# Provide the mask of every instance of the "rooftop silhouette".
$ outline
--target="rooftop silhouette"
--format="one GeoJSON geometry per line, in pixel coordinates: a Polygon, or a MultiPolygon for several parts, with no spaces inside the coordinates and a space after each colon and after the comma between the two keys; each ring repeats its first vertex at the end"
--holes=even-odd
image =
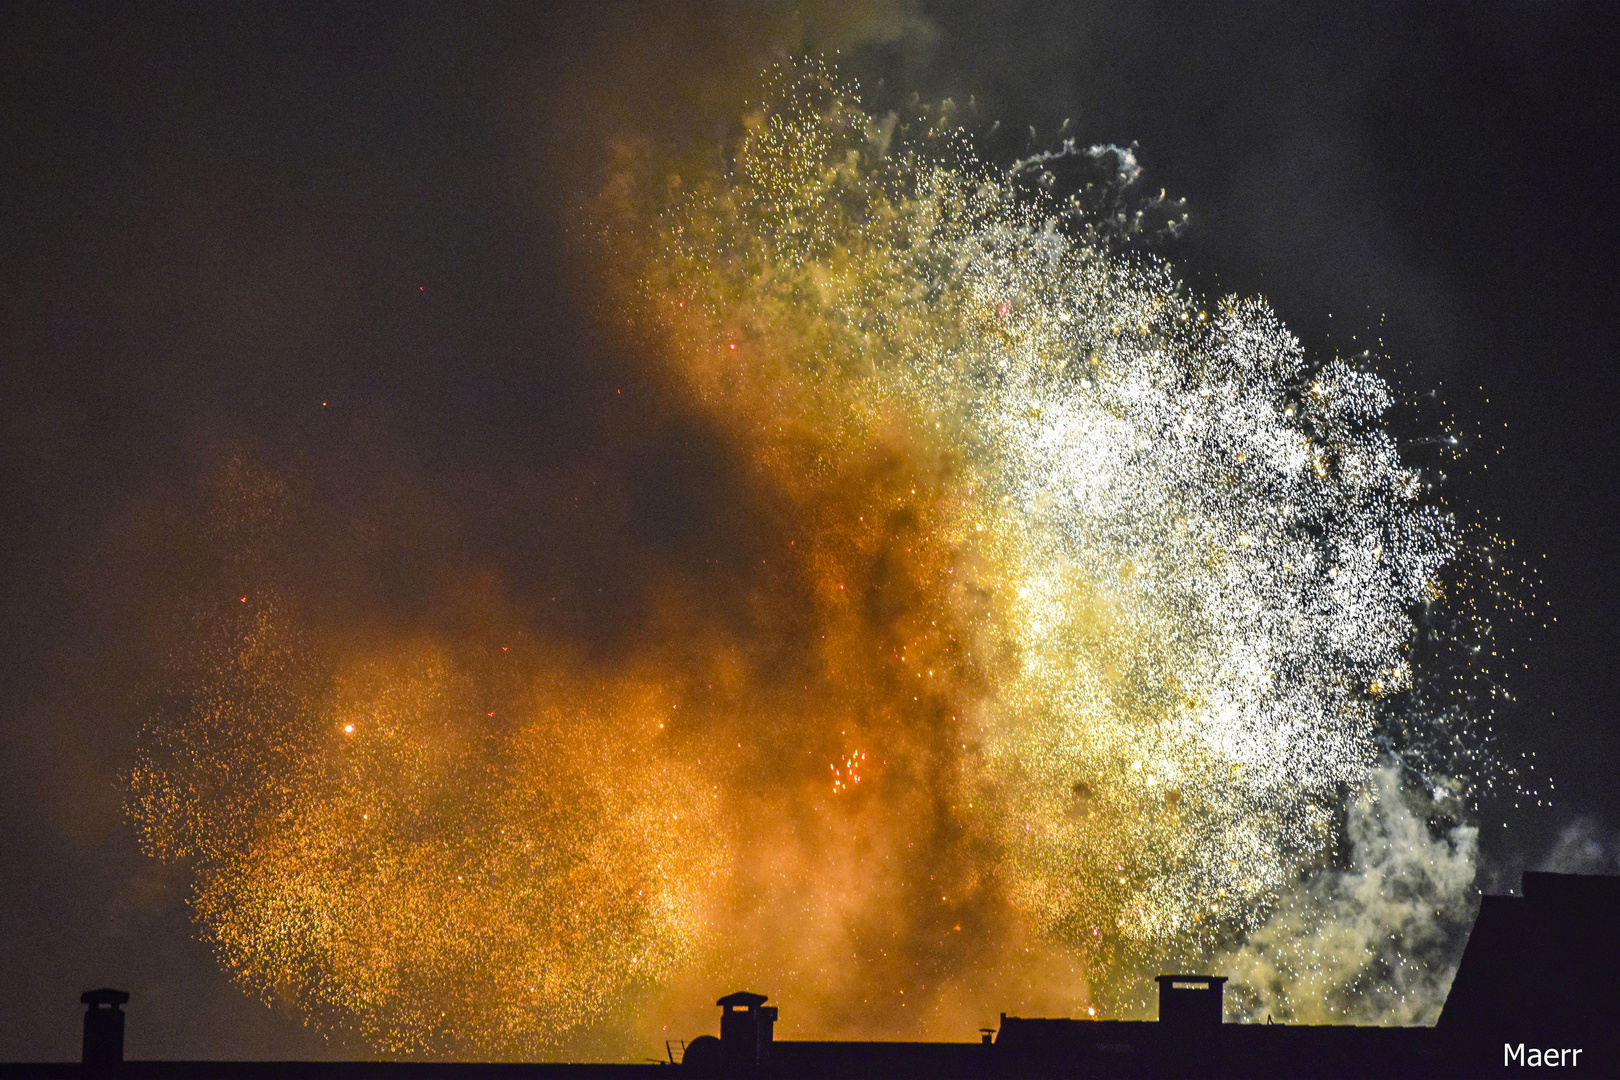
{"type": "MultiPolygon", "coordinates": [[[[933,1042],[776,1041],[777,1010],[763,994],[741,991],[719,997],[719,1035],[700,1034],[662,1065],[696,1077],[879,1080],[1033,1080],[1048,1077],[1406,1078],[1472,1077],[1520,1068],[1559,1067],[1580,1075],[1620,1077],[1620,1026],[1614,1023],[1615,984],[1620,977],[1620,878],[1526,873],[1521,896],[1485,896],[1440,1018],[1434,1028],[1225,1023],[1222,976],[1179,974],[1159,975],[1159,1018],[1154,1022],[1006,1016],[979,1041],[933,1042]]],[[[408,1077],[462,1080],[485,1077],[647,1077],[654,1064],[478,1064],[122,1061],[126,992],[101,988],[81,995],[86,1007],[82,1064],[0,1064],[0,1078],[81,1076],[87,1070],[134,1078],[363,1080],[408,1077]]]]}

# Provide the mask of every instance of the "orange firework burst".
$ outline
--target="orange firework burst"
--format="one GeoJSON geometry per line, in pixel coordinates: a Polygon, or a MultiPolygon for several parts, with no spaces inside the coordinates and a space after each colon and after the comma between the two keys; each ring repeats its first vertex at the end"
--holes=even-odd
{"type": "MultiPolygon", "coordinates": [[[[1378,954],[1329,941],[1330,907],[1297,885],[1330,867],[1340,849],[1417,851],[1429,863],[1424,909],[1450,912],[1464,901],[1472,834],[1390,841],[1415,818],[1378,770],[1380,724],[1392,697],[1411,684],[1412,606],[1433,602],[1465,545],[1456,523],[1428,505],[1382,424],[1390,390],[1376,374],[1339,359],[1315,365],[1264,304],[1194,297],[1163,264],[1120,255],[1025,179],[981,166],[943,115],[873,118],[829,70],[803,64],[781,72],[723,168],[686,176],[628,168],[601,200],[608,282],[657,398],[692,427],[692,471],[729,492],[720,508],[682,505],[680,484],[645,495],[671,521],[705,520],[637,569],[633,623],[613,650],[586,648],[469,586],[466,618],[429,629],[318,630],[302,621],[310,599],[271,573],[218,620],[185,695],[151,724],[133,775],[132,811],[153,854],[194,860],[198,921],[242,982],[397,1053],[504,1055],[623,1048],[649,1014],[697,1023],[717,984],[757,983],[793,1006],[797,1035],[960,1035],[1001,1009],[1128,1011],[1141,1005],[1139,976],[1173,960],[1219,961],[1271,985],[1394,1008],[1366,987],[1378,954]]],[[[1356,932],[1379,941],[1428,926],[1367,915],[1356,932]]],[[[1454,802],[1463,783],[1435,774],[1423,799],[1454,802]]],[[[1435,976],[1393,992],[1420,1013],[1435,976]]],[[[1455,733],[1435,717],[1415,718],[1439,739],[1455,733]]]]}

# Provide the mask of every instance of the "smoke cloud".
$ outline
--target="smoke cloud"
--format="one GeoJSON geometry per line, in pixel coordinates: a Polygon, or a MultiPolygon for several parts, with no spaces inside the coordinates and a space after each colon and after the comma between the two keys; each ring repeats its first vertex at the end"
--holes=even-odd
{"type": "Polygon", "coordinates": [[[1542,861],[1539,869],[1555,873],[1612,875],[1620,871],[1620,847],[1611,831],[1607,830],[1596,819],[1580,816],[1561,829],[1553,848],[1542,861]]]}
{"type": "MultiPolygon", "coordinates": [[[[812,62],[780,68],[721,161],[624,142],[585,235],[596,275],[576,299],[615,362],[575,391],[584,423],[489,439],[486,459],[453,475],[362,458],[337,474],[225,455],[204,520],[195,518],[194,645],[178,650],[130,774],[131,810],[148,852],[191,867],[195,915],[222,962],[250,989],[394,1054],[505,1056],[621,1053],[656,1024],[701,1031],[716,992],[748,985],[782,1002],[784,1037],[954,1037],[1006,1012],[1142,1014],[1145,977],[1172,963],[1228,962],[1247,988],[1244,1007],[1304,1018],[1310,994],[1340,1016],[1424,1018],[1445,981],[1423,963],[1445,954],[1473,867],[1471,831],[1428,825],[1420,799],[1377,763],[1381,733],[1411,685],[1412,608],[1435,601],[1461,543],[1380,426],[1391,395],[1378,375],[1339,360],[1314,365],[1264,304],[1196,297],[1162,264],[1120,251],[1083,201],[1063,202],[1036,161],[1002,175],[978,163],[948,107],[872,116],[833,71],[812,62]],[[502,454],[521,436],[556,450],[523,472],[502,454]]],[[[1414,743],[1456,746],[1449,718],[1402,715],[1414,743]]],[[[860,33],[899,33],[906,21],[876,20],[860,33]]]]}
{"type": "Polygon", "coordinates": [[[1280,898],[1275,912],[1237,950],[1217,963],[1233,982],[1230,1007],[1248,1021],[1414,1025],[1433,1024],[1443,1007],[1477,902],[1475,883],[1478,829],[1471,825],[1435,819],[1434,800],[1412,789],[1399,766],[1387,764],[1375,771],[1369,784],[1349,806],[1345,833],[1349,867],[1320,874],[1280,898]]]}

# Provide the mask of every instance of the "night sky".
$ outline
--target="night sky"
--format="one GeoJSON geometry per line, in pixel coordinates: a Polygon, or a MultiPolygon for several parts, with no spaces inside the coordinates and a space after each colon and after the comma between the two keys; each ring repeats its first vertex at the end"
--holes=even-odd
{"type": "Polygon", "coordinates": [[[9,7],[0,24],[0,282],[0,750],[8,766],[0,794],[0,1060],[76,1058],[80,991],[104,984],[130,990],[129,1057],[320,1058],[365,1054],[243,994],[195,936],[183,870],[144,857],[123,808],[139,730],[152,716],[200,609],[237,590],[238,570],[211,539],[214,501],[233,461],[251,460],[288,483],[298,510],[277,558],[317,597],[319,632],[531,633],[566,642],[603,665],[635,648],[661,566],[702,550],[746,552],[769,528],[729,470],[724,441],[661,398],[595,290],[579,207],[605,180],[616,141],[685,154],[729,130],[762,65],[787,54],[841,50],[844,69],[885,96],[964,100],[1044,147],[1066,120],[1081,143],[1136,144],[1148,185],[1188,200],[1190,229],[1163,250],[1205,294],[1263,294],[1313,353],[1381,351],[1385,375],[1410,400],[1392,421],[1413,442],[1452,428],[1464,438],[1462,461],[1410,458],[1446,476],[1446,503],[1494,524],[1533,579],[1520,590],[1529,614],[1497,624],[1514,700],[1494,721],[1499,754],[1535,793],[1481,805],[1481,888],[1502,892],[1527,868],[1620,873],[1620,746],[1609,702],[1620,579],[1616,572],[1616,220],[1613,199],[1616,19],[1608,5],[1526,4],[1299,6],[963,3],[712,5],[279,6],[9,7]]]}

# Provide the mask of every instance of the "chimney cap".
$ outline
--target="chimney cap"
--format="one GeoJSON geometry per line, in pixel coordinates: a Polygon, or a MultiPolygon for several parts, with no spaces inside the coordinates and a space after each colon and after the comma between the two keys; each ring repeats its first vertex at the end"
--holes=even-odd
{"type": "Polygon", "coordinates": [[[1167,974],[1156,976],[1156,980],[1160,985],[1162,989],[1177,983],[1193,983],[1218,988],[1227,981],[1229,977],[1219,976],[1191,975],[1180,974],[1167,974]]]}
{"type": "Polygon", "coordinates": [[[128,992],[110,988],[101,988],[87,991],[81,994],[81,1003],[89,1005],[104,1005],[117,1006],[126,1003],[131,999],[128,992]]]}
{"type": "Polygon", "coordinates": [[[741,1007],[754,1008],[760,1006],[769,998],[765,995],[761,995],[743,991],[739,991],[724,996],[717,1000],[717,1005],[723,1008],[741,1007]]]}

